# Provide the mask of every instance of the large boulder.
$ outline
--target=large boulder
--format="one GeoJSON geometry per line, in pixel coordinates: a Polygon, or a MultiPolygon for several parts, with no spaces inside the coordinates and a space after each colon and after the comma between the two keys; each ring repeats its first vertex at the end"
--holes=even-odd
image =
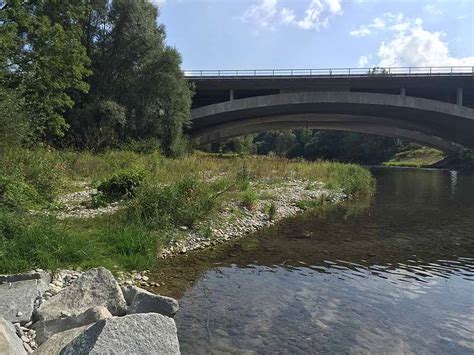
{"type": "Polygon", "coordinates": [[[53,335],[70,329],[75,328],[94,323],[102,319],[112,318],[112,316],[108,309],[102,306],[98,306],[90,309],[77,316],[68,316],[56,319],[47,320],[36,322],[33,326],[33,328],[36,332],[36,337],[35,339],[38,344],[42,344],[53,335]]]}
{"type": "Polygon", "coordinates": [[[127,310],[127,314],[146,313],[159,313],[169,317],[173,317],[179,309],[179,305],[178,301],[172,298],[154,294],[138,287],[134,286],[122,286],[122,291],[129,306],[127,310]]]}
{"type": "Polygon", "coordinates": [[[14,327],[12,323],[0,317],[0,354],[5,355],[19,355],[26,354],[23,344],[21,340],[17,335],[14,327]]]}
{"type": "Polygon", "coordinates": [[[31,272],[31,273],[12,275],[0,275],[0,316],[13,323],[27,323],[31,319],[34,309],[34,305],[35,299],[44,293],[48,286],[51,280],[50,274],[43,272],[31,272]]]}
{"type": "Polygon", "coordinates": [[[126,312],[126,303],[119,285],[109,270],[102,267],[94,269],[91,269],[84,273],[70,286],[60,291],[59,293],[45,301],[36,312],[36,316],[37,320],[49,320],[59,318],[66,312],[70,315],[78,315],[93,307],[100,306],[106,307],[112,315],[124,315],[126,312]]]}
{"type": "Polygon", "coordinates": [[[74,339],[61,351],[61,355],[75,354],[180,354],[179,346],[176,327],[173,319],[156,313],[149,313],[147,314],[136,314],[102,320],[96,323],[74,339]]]}
{"type": "Polygon", "coordinates": [[[75,328],[62,332],[55,334],[42,344],[35,350],[35,354],[42,355],[59,355],[62,349],[67,345],[74,339],[81,334],[93,325],[87,325],[81,327],[75,328]]]}

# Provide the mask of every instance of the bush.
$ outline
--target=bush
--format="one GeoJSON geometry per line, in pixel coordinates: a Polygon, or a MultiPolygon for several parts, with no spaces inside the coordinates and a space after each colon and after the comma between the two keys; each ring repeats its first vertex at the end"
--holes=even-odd
{"type": "Polygon", "coordinates": [[[158,139],[154,139],[150,138],[150,139],[135,140],[131,140],[121,146],[122,149],[130,151],[137,153],[141,153],[148,154],[155,152],[160,152],[160,142],[158,139]]]}
{"type": "Polygon", "coordinates": [[[144,175],[140,172],[128,171],[123,171],[113,175],[101,183],[99,185],[97,189],[107,197],[112,198],[133,197],[137,188],[142,183],[144,175]]]}
{"type": "Polygon", "coordinates": [[[339,164],[331,163],[328,168],[329,182],[327,185],[328,188],[337,188],[342,190],[347,196],[355,196],[365,194],[371,195],[375,190],[375,180],[369,170],[363,168],[354,164],[339,164]]]}
{"type": "Polygon", "coordinates": [[[240,198],[242,205],[248,209],[253,209],[258,199],[258,196],[254,189],[250,187],[240,193],[240,198]]]}
{"type": "Polygon", "coordinates": [[[36,189],[27,183],[16,178],[0,176],[0,207],[2,207],[11,210],[26,210],[36,206],[40,203],[41,199],[36,189]]]}
{"type": "Polygon", "coordinates": [[[3,152],[12,147],[17,147],[26,140],[31,133],[27,118],[27,113],[24,107],[24,103],[19,94],[14,91],[5,89],[0,86],[0,154],[4,154],[3,152]]]}
{"type": "Polygon", "coordinates": [[[130,208],[130,212],[140,221],[152,228],[165,228],[170,225],[192,227],[197,221],[201,219],[215,207],[218,195],[211,185],[203,183],[191,178],[186,177],[169,186],[165,186],[154,184],[147,184],[140,187],[133,205],[130,208]]]}
{"type": "Polygon", "coordinates": [[[271,204],[267,206],[266,211],[268,215],[269,220],[271,221],[275,218],[277,211],[277,209],[275,203],[273,201],[270,203],[271,204]]]}
{"type": "Polygon", "coordinates": [[[324,199],[320,199],[318,200],[305,200],[297,201],[296,204],[297,207],[305,211],[308,210],[315,209],[321,206],[322,206],[324,199]]]}

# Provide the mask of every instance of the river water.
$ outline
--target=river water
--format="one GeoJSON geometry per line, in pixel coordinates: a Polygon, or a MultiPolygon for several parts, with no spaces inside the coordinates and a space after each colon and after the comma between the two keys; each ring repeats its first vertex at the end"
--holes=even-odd
{"type": "Polygon", "coordinates": [[[181,309],[175,317],[182,354],[270,354],[359,353],[386,354],[474,354],[474,175],[447,171],[381,168],[372,170],[377,179],[377,194],[369,201],[362,201],[299,216],[232,244],[218,247],[214,250],[173,259],[161,265],[161,279],[166,282],[158,291],[179,298],[181,309]]]}

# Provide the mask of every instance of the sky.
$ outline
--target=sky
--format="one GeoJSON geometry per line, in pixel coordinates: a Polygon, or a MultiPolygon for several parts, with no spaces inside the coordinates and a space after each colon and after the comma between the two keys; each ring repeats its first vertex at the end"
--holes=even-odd
{"type": "Polygon", "coordinates": [[[167,30],[167,44],[177,48],[183,56],[182,68],[187,70],[206,69],[236,69],[319,68],[355,67],[368,68],[376,66],[388,67],[407,66],[474,66],[474,0],[248,0],[151,0],[160,7],[159,23],[163,23],[167,30]]]}

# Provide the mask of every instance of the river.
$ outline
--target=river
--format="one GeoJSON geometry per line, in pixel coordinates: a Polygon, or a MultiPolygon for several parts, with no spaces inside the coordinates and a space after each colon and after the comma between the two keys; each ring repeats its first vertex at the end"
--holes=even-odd
{"type": "Polygon", "coordinates": [[[159,278],[165,282],[158,291],[179,298],[181,309],[175,317],[182,354],[272,354],[277,353],[300,354],[328,353],[474,354],[474,175],[451,171],[381,168],[372,170],[377,180],[377,193],[372,199],[349,203],[289,219],[271,228],[230,244],[217,247],[213,250],[180,257],[161,263],[159,278]]]}

